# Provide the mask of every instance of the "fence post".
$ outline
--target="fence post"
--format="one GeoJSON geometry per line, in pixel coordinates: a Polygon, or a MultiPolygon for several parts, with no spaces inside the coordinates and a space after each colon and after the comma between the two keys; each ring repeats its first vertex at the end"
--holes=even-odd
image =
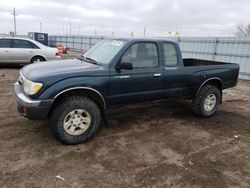
{"type": "Polygon", "coordinates": [[[213,55],[212,60],[214,61],[216,57],[217,53],[216,50],[217,52],[218,39],[216,36],[214,44],[213,55]]]}
{"type": "Polygon", "coordinates": [[[177,37],[177,41],[179,45],[180,42],[180,37],[177,37]]]}
{"type": "Polygon", "coordinates": [[[88,50],[91,48],[92,44],[92,37],[90,35],[89,45],[89,49],[88,50]]]}
{"type": "Polygon", "coordinates": [[[82,35],[81,38],[81,45],[80,50],[81,54],[83,51],[82,42],[83,44],[82,39],[82,35]]]}
{"type": "Polygon", "coordinates": [[[68,41],[67,43],[68,39],[67,34],[66,36],[66,49],[68,46],[68,41]]]}

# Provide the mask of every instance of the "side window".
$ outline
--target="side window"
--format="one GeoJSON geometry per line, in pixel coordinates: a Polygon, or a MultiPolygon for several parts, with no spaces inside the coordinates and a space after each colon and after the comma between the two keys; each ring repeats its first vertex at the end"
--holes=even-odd
{"type": "Polygon", "coordinates": [[[31,42],[30,42],[32,46],[32,48],[36,49],[40,49],[37,45],[31,42]]]}
{"type": "Polygon", "coordinates": [[[163,48],[163,61],[165,66],[170,67],[176,67],[178,64],[178,60],[176,50],[174,45],[170,43],[164,43],[162,44],[163,48]]]}
{"type": "Polygon", "coordinates": [[[13,48],[33,48],[33,44],[31,42],[24,40],[14,39],[13,42],[13,48]]]}
{"type": "Polygon", "coordinates": [[[155,43],[137,43],[133,45],[126,51],[121,60],[123,62],[128,62],[132,63],[134,68],[148,68],[157,67],[158,65],[158,54],[157,47],[155,43]]]}
{"type": "Polygon", "coordinates": [[[9,39],[0,39],[0,48],[11,48],[11,40],[9,39]]]}

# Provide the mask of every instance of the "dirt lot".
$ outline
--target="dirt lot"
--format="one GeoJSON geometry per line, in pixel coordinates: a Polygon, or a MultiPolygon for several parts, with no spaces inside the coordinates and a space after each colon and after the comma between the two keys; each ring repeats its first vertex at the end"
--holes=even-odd
{"type": "Polygon", "coordinates": [[[19,68],[1,68],[0,74],[0,187],[103,187],[226,187],[250,187],[250,82],[240,81],[238,87],[224,92],[224,101],[216,115],[207,119],[196,118],[192,113],[189,102],[158,102],[133,105],[110,111],[108,115],[110,127],[102,127],[94,138],[87,143],[75,146],[66,146],[61,144],[49,133],[46,121],[30,121],[20,116],[15,109],[12,93],[13,84],[18,79],[19,68]],[[54,177],[58,175],[63,177],[64,181],[54,177]]]}

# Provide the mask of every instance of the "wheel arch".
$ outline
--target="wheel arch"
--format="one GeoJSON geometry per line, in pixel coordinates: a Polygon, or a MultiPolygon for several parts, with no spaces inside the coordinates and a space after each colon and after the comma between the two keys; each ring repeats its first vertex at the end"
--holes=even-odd
{"type": "Polygon", "coordinates": [[[32,60],[37,57],[39,57],[43,58],[46,62],[47,60],[45,56],[40,54],[35,54],[37,55],[33,55],[30,59],[30,63],[32,63],[32,60]]]}
{"type": "Polygon", "coordinates": [[[213,78],[210,78],[204,81],[200,86],[195,95],[196,96],[198,95],[202,87],[204,87],[206,85],[211,85],[216,86],[220,91],[222,97],[223,84],[222,80],[220,78],[216,77],[211,77],[213,78]]]}
{"type": "Polygon", "coordinates": [[[97,104],[101,111],[101,113],[105,113],[104,112],[106,108],[106,102],[102,94],[98,91],[92,88],[88,87],[73,87],[75,88],[70,88],[62,91],[57,94],[54,98],[54,101],[51,107],[49,114],[50,115],[53,110],[58,103],[59,102],[64,98],[68,97],[66,96],[78,95],[85,96],[90,99],[94,101],[97,104]]]}

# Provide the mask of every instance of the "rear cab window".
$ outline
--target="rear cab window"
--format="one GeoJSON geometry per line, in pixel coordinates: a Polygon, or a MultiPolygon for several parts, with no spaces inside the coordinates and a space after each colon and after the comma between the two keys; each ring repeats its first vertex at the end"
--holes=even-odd
{"type": "Polygon", "coordinates": [[[177,52],[175,46],[171,43],[163,42],[165,43],[162,43],[163,58],[163,62],[165,67],[177,67],[178,65],[178,59],[177,52]]]}
{"type": "Polygon", "coordinates": [[[0,39],[0,48],[11,48],[11,39],[0,39]]]}

